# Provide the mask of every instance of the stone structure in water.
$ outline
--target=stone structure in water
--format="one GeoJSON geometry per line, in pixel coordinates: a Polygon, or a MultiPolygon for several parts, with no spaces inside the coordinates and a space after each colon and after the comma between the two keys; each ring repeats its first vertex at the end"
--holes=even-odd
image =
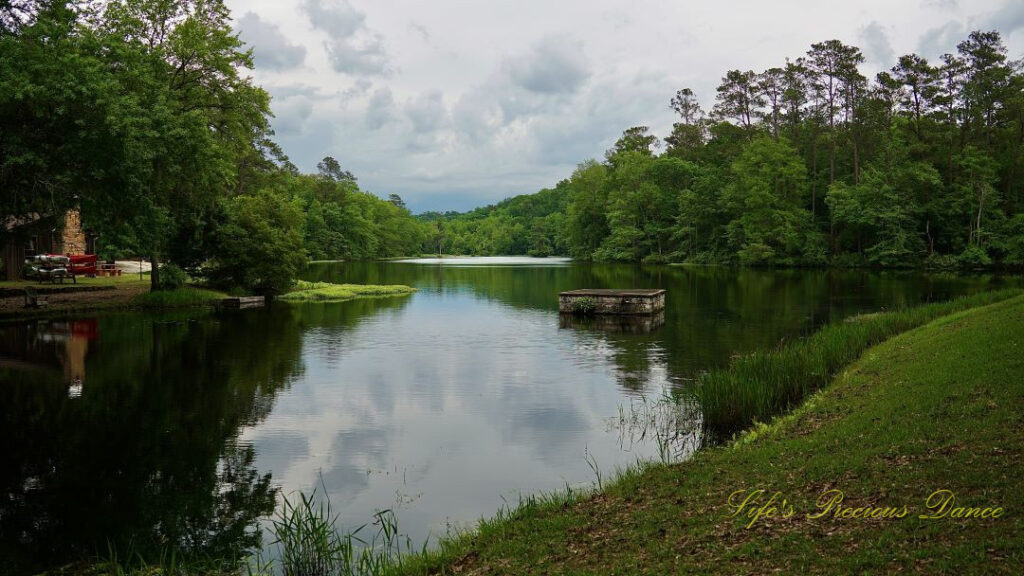
{"type": "Polygon", "coordinates": [[[606,289],[582,289],[559,293],[559,313],[587,315],[653,315],[663,311],[665,307],[665,299],[666,291],[662,289],[628,289],[624,290],[606,289]]]}

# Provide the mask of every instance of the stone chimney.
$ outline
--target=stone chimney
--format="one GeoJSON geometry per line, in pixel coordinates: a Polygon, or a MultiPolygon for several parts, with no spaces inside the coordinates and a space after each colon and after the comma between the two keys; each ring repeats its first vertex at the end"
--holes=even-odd
{"type": "Polygon", "coordinates": [[[78,255],[85,254],[86,250],[86,236],[81,224],[81,216],[79,210],[71,210],[66,213],[61,240],[61,248],[56,253],[78,255]]]}

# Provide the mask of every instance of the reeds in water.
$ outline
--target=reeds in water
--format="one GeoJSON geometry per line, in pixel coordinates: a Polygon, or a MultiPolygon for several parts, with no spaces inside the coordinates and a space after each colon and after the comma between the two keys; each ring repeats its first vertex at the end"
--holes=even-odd
{"type": "Polygon", "coordinates": [[[989,304],[1022,294],[1018,289],[1008,289],[961,297],[950,301],[928,304],[906,309],[854,317],[843,322],[828,325],[807,338],[784,345],[772,350],[757,352],[735,359],[728,368],[711,371],[702,375],[694,388],[694,394],[701,407],[705,428],[715,436],[722,437],[745,428],[756,422],[765,422],[797,405],[809,394],[827,385],[842,368],[852,363],[868,348],[897,334],[925,324],[939,317],[970,308],[989,304]]]}

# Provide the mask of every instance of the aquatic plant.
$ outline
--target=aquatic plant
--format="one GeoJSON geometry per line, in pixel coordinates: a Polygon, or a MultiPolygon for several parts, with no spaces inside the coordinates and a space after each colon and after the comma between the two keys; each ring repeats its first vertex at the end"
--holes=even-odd
{"type": "Polygon", "coordinates": [[[322,282],[311,282],[299,280],[296,284],[295,288],[287,293],[280,296],[280,300],[288,302],[338,302],[363,297],[381,297],[406,295],[416,292],[414,288],[402,285],[373,285],[337,284],[322,282]]]}
{"type": "Polygon", "coordinates": [[[211,304],[225,297],[225,294],[217,291],[192,287],[184,287],[179,289],[154,291],[138,295],[135,299],[135,304],[145,308],[168,308],[187,307],[207,304],[211,304]]]}
{"type": "Polygon", "coordinates": [[[897,334],[925,324],[936,318],[973,307],[994,303],[1020,294],[1020,290],[1008,289],[983,293],[906,309],[859,316],[843,322],[828,325],[807,338],[789,343],[772,350],[755,352],[735,359],[729,367],[702,374],[692,392],[701,407],[705,426],[713,434],[722,437],[782,413],[800,403],[806,396],[827,385],[839,370],[856,360],[868,348],[897,334]]]}
{"type": "Polygon", "coordinates": [[[591,315],[596,311],[597,305],[595,300],[589,297],[584,296],[575,300],[572,306],[573,313],[579,315],[591,315]]]}
{"type": "Polygon", "coordinates": [[[401,566],[403,556],[425,550],[426,542],[421,550],[413,550],[410,539],[399,534],[397,520],[391,509],[375,513],[372,524],[365,524],[351,531],[344,531],[338,525],[339,515],[334,512],[329,498],[325,493],[320,497],[315,489],[309,494],[299,492],[290,497],[284,497],[279,511],[272,521],[271,530],[276,539],[271,543],[277,554],[266,561],[261,551],[250,561],[248,576],[375,576],[388,573],[401,566]],[[360,534],[371,528],[377,528],[370,540],[361,538],[360,534]]]}

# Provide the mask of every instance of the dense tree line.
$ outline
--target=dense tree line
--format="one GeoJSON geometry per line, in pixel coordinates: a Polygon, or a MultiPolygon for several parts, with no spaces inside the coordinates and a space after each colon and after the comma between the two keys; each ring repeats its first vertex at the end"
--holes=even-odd
{"type": "MultiPolygon", "coordinates": [[[[669,103],[680,119],[662,142],[645,127],[628,128],[601,161],[588,160],[556,187],[462,214],[427,213],[414,218],[396,194],[386,201],[360,189],[354,176],[328,156],[313,174],[300,174],[272,140],[268,94],[243,75],[253,58],[232,30],[224,0],[109,0],[101,3],[52,0],[13,0],[0,3],[0,213],[5,224],[80,207],[85,224],[99,234],[102,256],[142,255],[177,265],[214,282],[268,292],[284,289],[307,259],[366,259],[422,253],[567,255],[601,261],[678,261],[774,265],[976,266],[992,263],[1024,264],[1024,214],[1021,209],[1024,156],[1024,76],[996,32],[975,32],[935,64],[911,53],[870,81],[859,71],[864,59],[858,48],[833,40],[814,44],[804,56],[761,72],[733,70],[724,75],[711,110],[706,112],[690,89],[679,90],[669,103]]],[[[0,244],[18,243],[17,229],[0,228],[0,244]]]]}
{"type": "Polygon", "coordinates": [[[706,115],[690,89],[679,90],[669,105],[680,115],[661,155],[654,153],[660,142],[643,127],[628,129],[602,162],[589,161],[580,165],[568,183],[573,195],[567,211],[567,243],[570,254],[586,259],[630,261],[681,261],[793,265],[981,265],[993,262],[1024,264],[1024,184],[1024,81],[1020,62],[1009,61],[998,32],[974,32],[936,65],[911,53],[870,82],[858,71],[864,59],[859,49],[834,40],[814,44],[805,56],[762,72],[731,70],[722,79],[712,111],[706,115]]]}
{"type": "MultiPolygon", "coordinates": [[[[643,126],[627,129],[602,161],[586,160],[557,190],[568,193],[564,212],[544,213],[544,222],[561,227],[549,237],[553,252],[596,261],[733,263],[751,265],[929,266],[944,267],[1024,263],[1024,79],[1021,62],[1009,60],[998,32],[974,32],[936,64],[911,53],[870,81],[858,70],[864,59],[859,49],[834,40],[813,44],[804,56],[763,72],[731,70],[721,80],[712,109],[706,113],[690,89],[679,90],[669,103],[680,119],[663,142],[643,126]]],[[[451,251],[476,254],[529,252],[534,220],[497,208],[446,217],[451,251]]],[[[514,199],[519,203],[530,202],[530,196],[514,199]]]]}
{"type": "Polygon", "coordinates": [[[478,208],[466,213],[449,212],[445,213],[429,212],[419,215],[418,219],[427,225],[425,232],[427,239],[422,251],[426,253],[440,253],[481,256],[514,254],[518,255],[547,256],[566,253],[565,232],[565,217],[571,194],[567,181],[562,181],[553,189],[545,189],[533,194],[516,196],[490,206],[478,208]]]}
{"type": "MultiPolygon", "coordinates": [[[[147,255],[155,262],[173,263],[218,284],[271,293],[285,289],[308,258],[370,258],[414,253],[423,245],[426,226],[413,219],[400,200],[389,202],[359,190],[354,177],[327,157],[316,175],[301,175],[271,139],[269,95],[242,73],[252,67],[252,56],[232,29],[224,0],[109,0],[101,3],[48,0],[18,0],[0,3],[0,216],[6,222],[24,222],[78,208],[86,225],[98,233],[101,256],[147,255]]],[[[22,243],[17,226],[0,228],[0,244],[22,243]]],[[[160,286],[159,269],[154,269],[153,286],[160,286]]]]}

